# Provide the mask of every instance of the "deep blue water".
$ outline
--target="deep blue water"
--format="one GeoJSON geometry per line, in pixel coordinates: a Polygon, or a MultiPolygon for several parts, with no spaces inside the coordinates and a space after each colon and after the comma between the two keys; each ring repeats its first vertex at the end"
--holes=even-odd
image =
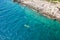
{"type": "Polygon", "coordinates": [[[0,40],[60,40],[60,22],[56,21],[58,20],[53,20],[46,17],[42,15],[40,14],[42,13],[39,13],[35,11],[34,11],[31,9],[27,7],[25,7],[16,3],[14,3],[10,1],[2,1],[4,2],[0,1],[1,2],[0,5],[0,40]]]}

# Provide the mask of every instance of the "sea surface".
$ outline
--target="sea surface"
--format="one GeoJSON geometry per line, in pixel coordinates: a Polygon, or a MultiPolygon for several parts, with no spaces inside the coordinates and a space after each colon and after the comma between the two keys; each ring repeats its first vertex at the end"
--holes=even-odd
{"type": "Polygon", "coordinates": [[[35,11],[28,7],[24,6],[23,6],[20,4],[9,1],[4,1],[0,3],[0,40],[60,40],[60,22],[56,20],[50,19],[42,15],[42,13],[39,13],[35,11]]]}

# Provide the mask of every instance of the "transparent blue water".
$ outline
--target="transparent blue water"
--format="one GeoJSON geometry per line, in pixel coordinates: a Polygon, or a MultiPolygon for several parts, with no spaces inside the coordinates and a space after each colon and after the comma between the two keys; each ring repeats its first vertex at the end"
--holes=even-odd
{"type": "Polygon", "coordinates": [[[42,15],[40,14],[42,13],[39,13],[35,11],[34,11],[31,9],[27,7],[25,7],[16,3],[10,2],[12,1],[3,1],[5,2],[1,2],[0,5],[0,40],[60,40],[60,22],[56,21],[58,20],[53,20],[46,17],[42,15]],[[27,26],[26,27],[26,25],[27,25],[27,26]]]}

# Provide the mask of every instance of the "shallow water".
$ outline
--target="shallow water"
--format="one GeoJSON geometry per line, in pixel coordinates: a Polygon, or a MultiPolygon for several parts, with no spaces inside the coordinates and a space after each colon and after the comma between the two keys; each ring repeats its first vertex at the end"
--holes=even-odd
{"type": "Polygon", "coordinates": [[[56,21],[58,20],[53,20],[46,17],[35,11],[34,11],[31,9],[27,7],[21,6],[23,5],[18,5],[17,3],[13,3],[13,2],[8,1],[6,2],[0,3],[0,40],[60,40],[60,22],[56,21]]]}

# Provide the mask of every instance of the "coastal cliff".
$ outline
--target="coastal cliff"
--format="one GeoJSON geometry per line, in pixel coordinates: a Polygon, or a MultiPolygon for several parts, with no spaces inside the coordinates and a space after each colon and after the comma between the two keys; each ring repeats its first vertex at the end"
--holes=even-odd
{"type": "Polygon", "coordinates": [[[17,0],[17,2],[18,2],[31,8],[38,11],[39,12],[40,12],[45,16],[49,18],[60,20],[60,3],[58,2],[52,3],[45,0],[17,0]]]}

